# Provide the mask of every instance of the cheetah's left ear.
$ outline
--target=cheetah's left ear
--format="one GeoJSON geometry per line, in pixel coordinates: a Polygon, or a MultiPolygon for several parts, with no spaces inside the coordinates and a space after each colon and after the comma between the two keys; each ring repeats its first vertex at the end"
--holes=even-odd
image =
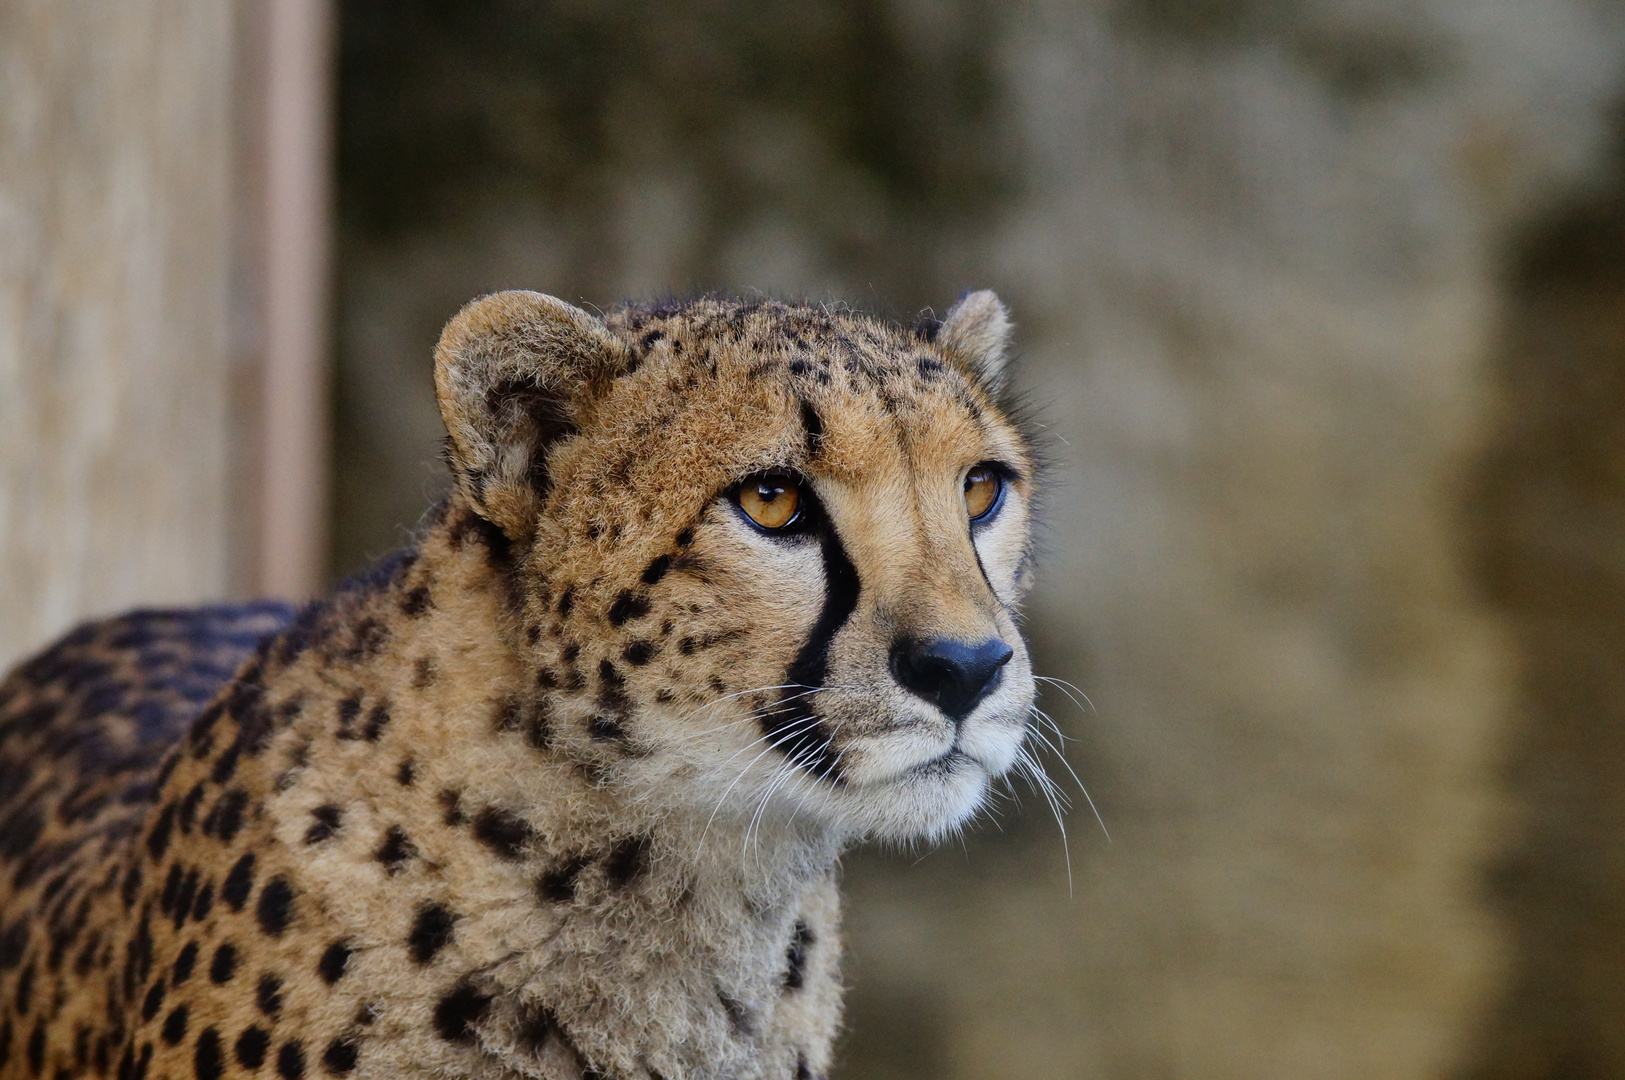
{"type": "Polygon", "coordinates": [[[457,484],[474,509],[515,541],[527,540],[535,531],[549,485],[547,453],[558,440],[575,432],[581,409],[594,392],[626,367],[629,352],[595,316],[555,298],[535,292],[507,291],[472,300],[446,325],[435,351],[435,390],[449,438],[449,459],[457,484]]]}
{"type": "Polygon", "coordinates": [[[969,372],[991,393],[996,395],[1004,388],[1005,367],[1013,332],[1007,309],[995,293],[988,289],[965,294],[949,311],[932,338],[939,347],[969,372]]]}

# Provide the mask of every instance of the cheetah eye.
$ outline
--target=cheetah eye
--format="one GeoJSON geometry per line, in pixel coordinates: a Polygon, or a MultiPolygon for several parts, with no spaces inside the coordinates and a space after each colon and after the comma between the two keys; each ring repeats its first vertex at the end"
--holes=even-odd
{"type": "Polygon", "coordinates": [[[803,520],[803,499],[800,480],[784,474],[764,474],[746,479],[735,489],[733,497],[740,510],[756,525],[762,529],[774,532],[788,531],[803,520]]]}
{"type": "Polygon", "coordinates": [[[990,465],[982,464],[974,467],[966,474],[963,491],[967,511],[970,521],[974,523],[988,518],[996,508],[1003,492],[1003,481],[998,471],[990,465]]]}

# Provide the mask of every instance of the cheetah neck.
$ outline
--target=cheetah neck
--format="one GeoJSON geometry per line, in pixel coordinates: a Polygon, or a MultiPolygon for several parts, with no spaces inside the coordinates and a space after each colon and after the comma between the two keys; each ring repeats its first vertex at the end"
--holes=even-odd
{"type": "Polygon", "coordinates": [[[380,955],[404,939],[401,972],[461,988],[480,1006],[480,1043],[516,1060],[526,1060],[520,1019],[504,1025],[501,1016],[543,1006],[571,1032],[577,1051],[596,1061],[686,1044],[726,1060],[745,1052],[791,1054],[790,1042],[827,1044],[833,1029],[811,1037],[796,1025],[833,1026],[839,1014],[836,962],[838,839],[813,829],[763,829],[625,792],[601,761],[549,726],[548,694],[521,661],[510,565],[486,543],[470,543],[442,524],[368,586],[341,595],[274,645],[265,673],[264,707],[291,717],[260,755],[266,829],[297,858],[298,889],[348,928],[347,941],[377,943],[380,955]]]}

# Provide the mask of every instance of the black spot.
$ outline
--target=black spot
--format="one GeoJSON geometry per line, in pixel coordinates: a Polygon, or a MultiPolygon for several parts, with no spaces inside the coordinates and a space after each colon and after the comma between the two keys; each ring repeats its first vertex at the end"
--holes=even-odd
{"type": "Polygon", "coordinates": [[[494,806],[487,806],[477,815],[474,822],[474,833],[477,838],[500,857],[509,860],[516,860],[520,857],[523,847],[533,837],[533,831],[529,823],[508,811],[494,806]]]}
{"type": "Polygon", "coordinates": [[[415,660],[412,681],[413,689],[424,689],[435,681],[438,675],[437,665],[432,657],[423,657],[415,660]]]}
{"type": "Polygon", "coordinates": [[[331,1075],[345,1075],[355,1068],[359,1053],[359,1044],[353,1037],[342,1036],[330,1041],[323,1055],[323,1065],[331,1075]]]}
{"type": "Polygon", "coordinates": [[[132,865],[126,875],[121,887],[121,898],[127,912],[133,908],[134,902],[142,881],[142,873],[139,865],[132,865]]]}
{"type": "MultiPolygon", "coordinates": [[[[147,847],[154,861],[160,861],[167,848],[174,824],[177,808],[175,803],[171,801],[165,805],[147,838],[147,847]]],[[[32,845],[34,837],[30,837],[26,846],[32,845]]]]}
{"type": "Polygon", "coordinates": [[[617,597],[608,611],[608,619],[612,626],[618,627],[630,620],[640,618],[648,613],[650,606],[648,600],[624,589],[617,597]]]}
{"type": "Polygon", "coordinates": [[[815,939],[810,927],[802,920],[797,920],[786,952],[787,968],[783,982],[786,991],[799,989],[804,986],[808,952],[815,939]]]}
{"type": "Polygon", "coordinates": [[[217,949],[211,962],[209,975],[211,982],[221,986],[232,979],[237,967],[237,959],[235,947],[229,942],[224,942],[217,949]]]}
{"type": "Polygon", "coordinates": [[[188,1006],[183,1003],[175,1008],[166,1018],[161,1031],[162,1038],[170,1046],[178,1045],[185,1036],[189,1012],[188,1006]]]}
{"type": "Polygon", "coordinates": [[[31,1070],[37,1077],[43,1069],[46,1040],[44,1021],[38,1023],[30,1036],[27,1046],[27,1059],[31,1070]]]}
{"type": "Polygon", "coordinates": [[[214,885],[211,881],[200,887],[193,905],[192,917],[194,921],[201,922],[206,918],[211,910],[215,895],[214,885]]]}
{"type": "Polygon", "coordinates": [[[173,914],[184,875],[183,869],[179,862],[172,864],[166,878],[165,884],[160,895],[160,911],[167,915],[173,914]]]}
{"type": "Polygon", "coordinates": [[[338,719],[337,737],[341,739],[354,739],[358,737],[354,730],[354,725],[361,712],[361,696],[359,692],[340,700],[337,710],[338,719]]]}
{"type": "Polygon", "coordinates": [[[347,941],[338,941],[329,945],[318,962],[317,971],[321,978],[329,985],[335,984],[344,974],[353,951],[347,941]]]}
{"type": "Polygon", "coordinates": [[[468,820],[461,806],[461,794],[457,791],[446,789],[440,792],[439,799],[443,812],[443,820],[446,825],[455,827],[463,824],[468,820]]]}
{"type": "Polygon", "coordinates": [[[556,1014],[553,1010],[539,1003],[525,1003],[520,1007],[515,1032],[516,1044],[521,1053],[535,1057],[542,1051],[550,1035],[560,1027],[556,1014]]]}
{"type": "Polygon", "coordinates": [[[177,818],[177,822],[183,833],[190,833],[196,821],[196,813],[205,791],[203,782],[199,781],[187,794],[180,803],[177,818]]]}
{"type": "Polygon", "coordinates": [[[235,772],[241,753],[241,745],[235,741],[216,759],[209,778],[216,784],[222,784],[228,781],[235,772]]]}
{"type": "Polygon", "coordinates": [[[248,793],[240,788],[234,788],[222,794],[211,811],[203,826],[203,830],[206,835],[214,835],[226,843],[232,841],[242,828],[248,800],[248,793]]]}
{"type": "Polygon", "coordinates": [[[805,1053],[798,1053],[795,1077],[795,1080],[813,1080],[809,1064],[805,1053]]]}
{"type": "Polygon", "coordinates": [[[153,1019],[161,1007],[166,991],[166,985],[164,980],[160,978],[154,982],[145,996],[142,1006],[142,1019],[149,1021],[153,1019]]]}
{"type": "Polygon", "coordinates": [[[422,615],[431,606],[430,589],[420,586],[407,592],[401,600],[400,609],[407,617],[416,618],[422,615]]]}
{"type": "Polygon", "coordinates": [[[651,586],[655,585],[665,576],[669,569],[672,561],[670,556],[663,554],[652,560],[642,573],[641,578],[644,584],[651,586]]]}
{"type": "Polygon", "coordinates": [[[415,780],[415,763],[410,757],[402,760],[397,769],[396,774],[397,782],[404,786],[412,786],[415,780]]]}
{"type": "Polygon", "coordinates": [[[264,932],[273,937],[280,937],[292,920],[293,910],[293,891],[286,878],[279,875],[270,879],[262,888],[256,911],[258,922],[264,932]]]}
{"type": "Polygon", "coordinates": [[[575,899],[577,883],[580,874],[591,861],[588,856],[579,855],[567,858],[563,863],[538,877],[536,886],[538,897],[543,901],[555,903],[565,903],[575,899]]]}
{"type": "Polygon", "coordinates": [[[269,1044],[269,1035],[259,1026],[250,1026],[241,1033],[235,1044],[235,1055],[239,1064],[246,1069],[256,1070],[263,1064],[269,1044]]]}
{"type": "Polygon", "coordinates": [[[806,437],[806,453],[809,458],[816,457],[823,444],[824,436],[824,424],[818,412],[809,402],[803,399],[800,403],[801,418],[806,437]]]}
{"type": "Polygon", "coordinates": [[[392,876],[400,871],[406,861],[419,854],[416,848],[400,825],[392,825],[386,832],[384,839],[375,853],[375,857],[384,867],[387,874],[392,876]]]}
{"type": "Polygon", "coordinates": [[[247,852],[239,859],[228,873],[220,891],[221,899],[235,912],[241,912],[252,889],[254,874],[255,853],[247,852]]]}
{"type": "Polygon", "coordinates": [[[433,1022],[435,1030],[443,1039],[455,1043],[472,1043],[475,1038],[474,1025],[484,1018],[492,999],[490,995],[481,993],[470,984],[458,983],[437,1002],[433,1012],[433,1022]]]}
{"type": "Polygon", "coordinates": [[[566,588],[562,593],[558,602],[557,611],[560,616],[565,618],[569,617],[573,608],[574,597],[573,586],[566,588]]]}
{"type": "Polygon", "coordinates": [[[199,871],[193,867],[182,881],[180,889],[175,898],[172,917],[175,929],[179,930],[190,913],[191,907],[197,891],[199,871]]]}
{"type": "Polygon", "coordinates": [[[635,836],[618,842],[605,860],[605,872],[610,883],[617,888],[624,888],[632,883],[646,868],[650,839],[646,836],[635,836]]]}
{"type": "Polygon", "coordinates": [[[299,1040],[290,1040],[281,1047],[277,1059],[277,1071],[282,1080],[301,1080],[305,1067],[305,1056],[302,1044],[299,1040]]]}
{"type": "Polygon", "coordinates": [[[369,711],[362,735],[368,741],[375,742],[379,740],[385,727],[391,722],[391,716],[386,702],[376,703],[369,711]]]}
{"type": "Polygon", "coordinates": [[[410,956],[415,963],[422,965],[429,963],[439,951],[453,939],[456,916],[442,905],[428,902],[419,909],[407,941],[410,956]]]}
{"type": "Polygon", "coordinates": [[[679,547],[688,547],[692,542],[694,537],[692,529],[686,528],[677,534],[676,543],[679,547]]]}
{"type": "Polygon", "coordinates": [[[224,1070],[224,1062],[220,1037],[216,1029],[210,1026],[199,1035],[195,1046],[194,1065],[197,1080],[219,1080],[224,1070]]]}
{"type": "Polygon", "coordinates": [[[304,841],[308,844],[314,844],[331,838],[338,830],[342,823],[342,808],[335,804],[329,803],[314,808],[311,813],[314,821],[305,834],[304,841]]]}
{"type": "Polygon", "coordinates": [[[716,994],[729,1021],[730,1028],[735,1035],[748,1035],[753,1030],[754,1024],[752,1016],[744,1004],[719,989],[716,994]]]}
{"type": "Polygon", "coordinates": [[[642,666],[646,664],[655,656],[657,649],[651,642],[640,640],[635,640],[628,645],[623,652],[623,658],[630,664],[634,666],[642,666]]]}
{"type": "Polygon", "coordinates": [[[172,982],[176,987],[188,980],[194,970],[199,950],[199,944],[195,941],[190,941],[185,945],[177,956],[173,966],[172,982]]]}
{"type": "Polygon", "coordinates": [[[263,974],[258,982],[256,992],[256,1005],[263,1014],[274,1020],[279,1017],[282,1006],[282,979],[274,974],[263,974]]]}
{"type": "Polygon", "coordinates": [[[25,1015],[29,1011],[35,975],[35,967],[33,963],[29,963],[24,968],[19,977],[15,999],[15,1011],[20,1015],[25,1015]]]}

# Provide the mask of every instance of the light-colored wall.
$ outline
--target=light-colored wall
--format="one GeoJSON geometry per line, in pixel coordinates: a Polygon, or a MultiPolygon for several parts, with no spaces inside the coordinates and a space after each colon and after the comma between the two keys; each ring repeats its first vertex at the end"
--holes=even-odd
{"type": "Polygon", "coordinates": [[[231,76],[231,7],[211,0],[139,0],[90,4],[61,0],[10,0],[0,6],[0,667],[86,616],[142,604],[188,603],[222,595],[227,589],[228,372],[226,367],[231,76]]]}

